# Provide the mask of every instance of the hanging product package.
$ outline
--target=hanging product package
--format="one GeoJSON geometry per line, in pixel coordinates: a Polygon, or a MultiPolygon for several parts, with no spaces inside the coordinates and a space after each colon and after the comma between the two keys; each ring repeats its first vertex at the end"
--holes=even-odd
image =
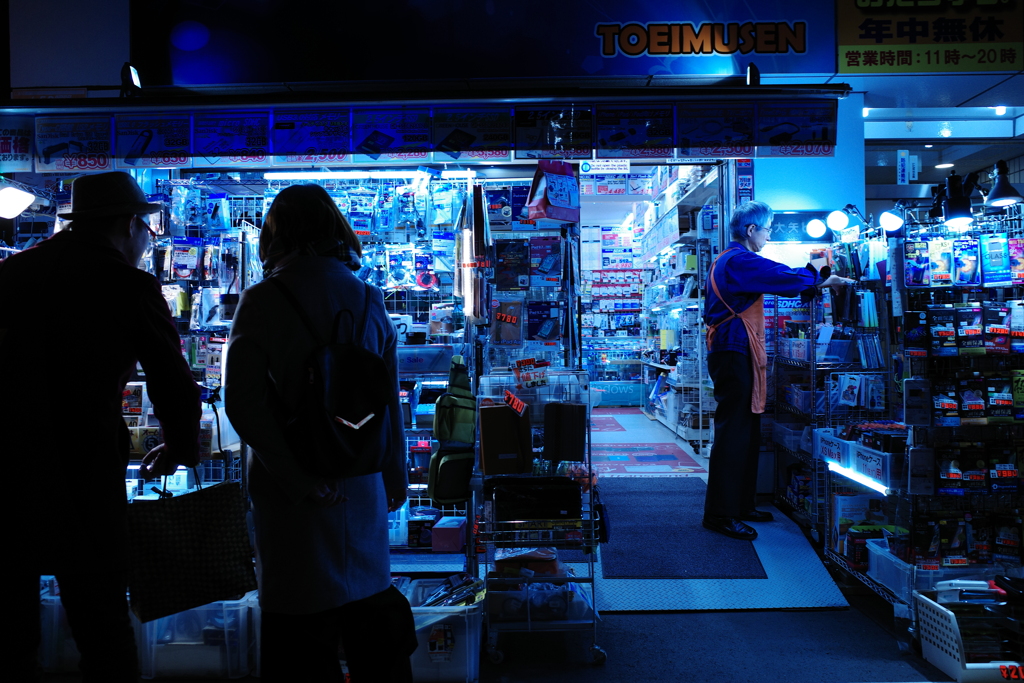
{"type": "Polygon", "coordinates": [[[528,219],[533,220],[545,220],[575,223],[580,221],[580,207],[579,182],[570,163],[557,160],[540,160],[532,183],[528,205],[528,219]]]}
{"type": "Polygon", "coordinates": [[[448,391],[436,400],[433,428],[435,438],[440,442],[476,443],[476,400],[472,391],[467,367],[463,362],[463,356],[456,355],[452,358],[449,378],[448,391]]]}

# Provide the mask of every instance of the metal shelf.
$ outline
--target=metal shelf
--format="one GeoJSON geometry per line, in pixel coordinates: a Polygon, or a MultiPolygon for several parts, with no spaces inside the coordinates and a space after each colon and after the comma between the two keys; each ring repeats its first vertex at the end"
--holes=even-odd
{"type": "Polygon", "coordinates": [[[889,589],[868,576],[855,569],[851,568],[847,560],[830,549],[825,548],[824,553],[826,558],[856,578],[873,591],[894,605],[898,604],[905,605],[909,604],[898,597],[889,589]]]}
{"type": "Polygon", "coordinates": [[[812,455],[804,451],[791,449],[786,447],[779,443],[775,443],[776,452],[787,455],[808,465],[813,465],[814,459],[812,455]]]}

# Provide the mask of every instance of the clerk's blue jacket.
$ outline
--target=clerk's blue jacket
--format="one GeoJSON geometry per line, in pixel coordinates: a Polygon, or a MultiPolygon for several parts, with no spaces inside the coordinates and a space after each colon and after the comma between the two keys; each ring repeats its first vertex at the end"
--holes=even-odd
{"type": "MultiPolygon", "coordinates": [[[[727,249],[736,249],[719,257],[713,272],[718,288],[726,302],[738,314],[751,307],[762,294],[774,294],[786,297],[797,297],[804,290],[818,283],[819,279],[809,268],[794,269],[754,253],[736,241],[729,243],[727,249]]],[[[749,355],[748,335],[742,321],[737,317],[721,324],[717,329],[709,352],[734,351],[749,355]]],[[[704,313],[704,321],[708,326],[720,323],[731,315],[728,309],[714,291],[709,278],[707,283],[704,313]]]]}

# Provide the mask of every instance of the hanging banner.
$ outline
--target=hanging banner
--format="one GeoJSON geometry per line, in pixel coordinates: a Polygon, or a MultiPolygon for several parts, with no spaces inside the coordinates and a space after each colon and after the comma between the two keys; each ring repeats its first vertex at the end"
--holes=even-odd
{"type": "Polygon", "coordinates": [[[595,112],[595,123],[598,158],[663,158],[673,156],[673,109],[671,105],[653,105],[651,106],[597,106],[595,112]]]}
{"type": "Polygon", "coordinates": [[[126,114],[115,116],[115,166],[119,169],[148,168],[191,168],[190,118],[188,114],[175,115],[167,114],[126,114]]]}
{"type": "Polygon", "coordinates": [[[903,0],[895,3],[876,0],[856,0],[836,3],[838,34],[838,73],[843,74],[869,74],[949,72],[1017,72],[1024,69],[1024,2],[1016,0],[903,0]]]}
{"type": "Polygon", "coordinates": [[[272,165],[277,166],[311,166],[344,163],[350,160],[351,138],[350,109],[332,110],[294,110],[274,111],[271,132],[272,165]]]}
{"type": "Polygon", "coordinates": [[[515,159],[570,159],[591,158],[593,154],[592,112],[590,107],[569,106],[562,107],[515,107],[515,159]]]}
{"type": "Polygon", "coordinates": [[[269,163],[268,145],[270,114],[266,111],[247,111],[243,112],[201,112],[193,114],[193,166],[197,168],[210,167],[264,167],[269,163]]]}
{"type": "Polygon", "coordinates": [[[830,157],[834,155],[837,120],[837,103],[832,100],[810,100],[804,101],[769,103],[757,103],[757,157],[830,157]]]}
{"type": "Polygon", "coordinates": [[[684,157],[747,158],[754,156],[755,108],[754,103],[730,102],[713,103],[680,103],[676,105],[677,121],[676,131],[678,155],[684,157]]]}
{"type": "Polygon", "coordinates": [[[29,172],[33,170],[33,141],[35,133],[35,126],[32,116],[0,116],[0,173],[29,172]]]}
{"type": "Polygon", "coordinates": [[[481,108],[445,108],[439,107],[434,109],[433,120],[433,137],[434,147],[433,158],[435,162],[470,161],[511,161],[512,125],[511,109],[507,107],[481,108]]]}
{"type": "Polygon", "coordinates": [[[909,184],[911,172],[910,169],[911,164],[909,150],[897,150],[896,176],[898,185],[905,185],[909,184]]]}
{"type": "Polygon", "coordinates": [[[354,143],[352,161],[358,163],[390,163],[398,161],[427,161],[430,153],[431,131],[430,110],[426,108],[400,108],[402,109],[353,110],[352,139],[354,143]]]}
{"type": "Polygon", "coordinates": [[[42,117],[36,119],[36,172],[113,171],[113,142],[111,116],[84,116],[80,117],[42,117]]]}

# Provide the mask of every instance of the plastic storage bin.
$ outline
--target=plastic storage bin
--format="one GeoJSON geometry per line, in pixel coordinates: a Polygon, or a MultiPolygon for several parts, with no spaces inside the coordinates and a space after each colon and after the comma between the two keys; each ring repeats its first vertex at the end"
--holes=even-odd
{"type": "Polygon", "coordinates": [[[403,506],[396,511],[388,513],[389,543],[390,546],[406,546],[408,542],[408,528],[409,504],[407,501],[403,506]]]}
{"type": "Polygon", "coordinates": [[[816,459],[834,462],[849,469],[851,463],[856,442],[844,440],[837,437],[834,429],[828,428],[817,428],[813,430],[812,443],[812,453],[816,459]]]}
{"type": "Polygon", "coordinates": [[[1003,674],[1011,667],[1015,670],[1021,663],[1014,661],[971,663],[966,662],[964,645],[956,615],[951,611],[940,605],[918,591],[914,591],[914,598],[917,609],[918,630],[924,659],[934,665],[959,683],[987,683],[1007,680],[1011,676],[1003,674]]]}
{"type": "Polygon", "coordinates": [[[775,442],[792,451],[798,451],[801,438],[803,431],[803,425],[792,425],[780,422],[774,422],[773,437],[775,442]]]}
{"type": "Polygon", "coordinates": [[[872,449],[856,443],[853,453],[851,469],[891,489],[900,488],[901,484],[905,484],[903,468],[905,453],[889,453],[872,449]]]}
{"type": "Polygon", "coordinates": [[[422,603],[429,594],[443,583],[444,579],[416,579],[409,585],[408,593],[414,617],[419,646],[412,656],[413,678],[417,683],[473,683],[478,680],[481,645],[482,603],[469,606],[435,607],[423,607],[422,603]]]}
{"type": "Polygon", "coordinates": [[[915,566],[901,560],[889,552],[885,544],[885,539],[866,539],[869,556],[868,576],[888,588],[898,597],[909,604],[913,599],[914,590],[932,590],[937,582],[960,578],[975,577],[989,579],[1005,571],[1000,565],[973,565],[966,567],[947,567],[936,570],[920,570],[915,566]]]}
{"type": "Polygon", "coordinates": [[[56,673],[77,671],[79,653],[67,622],[66,615],[59,596],[48,594],[41,597],[41,624],[40,665],[45,672],[56,673]]]}
{"type": "Polygon", "coordinates": [[[174,677],[217,678],[240,678],[249,675],[252,638],[249,626],[250,598],[244,597],[239,600],[217,602],[164,618],[145,623],[136,622],[136,638],[138,644],[141,676],[146,679],[174,677]]]}

